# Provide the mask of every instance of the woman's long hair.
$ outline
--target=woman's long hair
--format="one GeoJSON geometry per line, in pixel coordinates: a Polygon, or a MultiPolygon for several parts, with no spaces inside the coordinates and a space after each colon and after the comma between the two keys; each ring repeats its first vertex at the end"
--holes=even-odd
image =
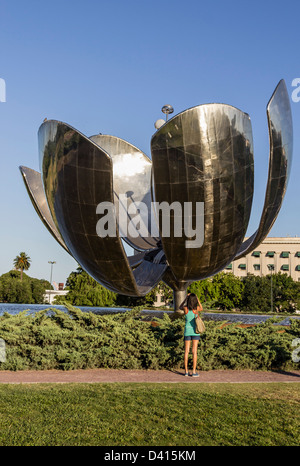
{"type": "Polygon", "coordinates": [[[187,306],[189,310],[196,310],[198,306],[198,301],[197,296],[193,293],[191,293],[188,297],[187,302],[187,306]]]}

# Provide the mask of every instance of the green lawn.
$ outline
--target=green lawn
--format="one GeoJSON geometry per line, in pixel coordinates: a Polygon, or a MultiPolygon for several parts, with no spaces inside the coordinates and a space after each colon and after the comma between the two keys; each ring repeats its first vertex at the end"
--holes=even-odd
{"type": "Polygon", "coordinates": [[[242,445],[246,446],[263,445],[299,445],[299,428],[300,424],[299,401],[299,383],[247,384],[122,384],[72,384],[0,385],[0,446],[40,446],[78,445],[163,446],[242,445]]]}

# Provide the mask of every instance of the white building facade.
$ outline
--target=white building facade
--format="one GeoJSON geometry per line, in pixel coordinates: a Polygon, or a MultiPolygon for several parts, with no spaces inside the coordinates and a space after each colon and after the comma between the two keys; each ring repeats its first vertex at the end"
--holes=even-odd
{"type": "Polygon", "coordinates": [[[225,270],[226,272],[230,272],[239,277],[243,277],[250,273],[259,276],[263,276],[271,273],[276,273],[280,272],[285,273],[292,277],[293,280],[300,281],[300,237],[267,237],[256,249],[249,254],[231,263],[225,270]]]}
{"type": "Polygon", "coordinates": [[[47,304],[53,304],[54,298],[57,296],[66,296],[69,290],[46,290],[44,296],[44,302],[47,304]]]}

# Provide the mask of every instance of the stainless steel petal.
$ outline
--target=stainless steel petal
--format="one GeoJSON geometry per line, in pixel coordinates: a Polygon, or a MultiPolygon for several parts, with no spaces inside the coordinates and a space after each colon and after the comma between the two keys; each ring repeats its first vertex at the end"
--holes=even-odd
{"type": "Polygon", "coordinates": [[[146,256],[142,262],[132,271],[117,230],[115,237],[109,235],[105,237],[98,236],[96,227],[99,217],[96,212],[98,204],[103,202],[114,205],[112,159],[107,153],[91,140],[67,124],[57,121],[50,120],[42,124],[39,130],[39,148],[44,188],[51,215],[64,241],[72,255],[85,270],[95,279],[109,289],[119,293],[135,296],[146,294],[158,282],[166,267],[163,262],[156,263],[146,256]]]}
{"type": "Polygon", "coordinates": [[[89,137],[93,141],[108,153],[112,159],[113,165],[113,185],[117,219],[120,233],[126,242],[135,249],[140,251],[152,249],[156,247],[159,240],[158,236],[158,229],[155,223],[151,225],[151,217],[152,213],[151,200],[151,174],[152,164],[150,159],[141,151],[131,144],[117,137],[113,136],[99,134],[89,137]],[[144,203],[146,207],[145,212],[141,209],[139,215],[142,225],[138,224],[136,229],[134,222],[135,215],[134,210],[130,215],[130,208],[131,204],[139,205],[139,203],[144,203]],[[130,234],[133,229],[134,235],[130,234]],[[119,218],[124,221],[119,222],[119,218]]]}
{"type": "MultiPolygon", "coordinates": [[[[162,218],[160,218],[160,234],[163,248],[171,270],[178,283],[202,279],[214,274],[223,269],[234,256],[242,243],[248,225],[253,195],[253,147],[251,121],[248,115],[233,107],[221,104],[208,104],[189,109],[172,118],[153,135],[151,142],[155,200],[159,203],[166,201],[169,205],[177,201],[184,211],[184,202],[190,202],[193,208],[193,226],[196,222],[196,202],[204,202],[204,241],[202,246],[194,248],[186,248],[186,240],[192,240],[185,232],[182,221],[181,237],[175,237],[173,226],[168,237],[162,230],[162,218]]],[[[178,216],[171,213],[172,222],[178,221],[178,216]]]]}
{"type": "Polygon", "coordinates": [[[67,247],[57,229],[53,221],[47,202],[44,191],[41,177],[40,173],[32,169],[22,166],[19,167],[21,172],[23,180],[32,203],[37,213],[44,224],[48,230],[51,234],[64,249],[70,254],[70,252],[67,247]]]}
{"type": "Polygon", "coordinates": [[[133,269],[142,263],[143,260],[145,256],[145,252],[138,252],[132,256],[128,256],[128,260],[131,267],[133,269]]]}
{"type": "Polygon", "coordinates": [[[266,237],[270,231],[278,215],[286,192],[292,160],[293,144],[293,130],[291,109],[289,97],[284,80],[280,80],[267,106],[267,115],[268,121],[270,146],[268,179],[263,210],[259,226],[255,233],[244,242],[235,257],[237,259],[248,254],[256,248],[266,237]]]}

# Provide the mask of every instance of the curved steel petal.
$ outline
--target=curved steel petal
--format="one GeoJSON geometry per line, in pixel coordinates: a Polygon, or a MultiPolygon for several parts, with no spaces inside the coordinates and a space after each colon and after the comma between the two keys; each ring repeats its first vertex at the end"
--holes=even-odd
{"type": "Polygon", "coordinates": [[[234,256],[242,243],[247,229],[253,197],[253,153],[252,130],[249,115],[231,106],[220,104],[209,104],[195,107],[185,111],[172,118],[153,135],[151,144],[155,199],[159,204],[165,201],[170,205],[174,202],[181,205],[181,215],[185,208],[185,203],[189,201],[193,214],[189,218],[193,220],[193,227],[196,232],[204,227],[204,244],[198,241],[188,248],[186,241],[193,241],[193,234],[187,233],[178,209],[170,217],[172,222],[169,236],[165,234],[162,222],[164,215],[160,217],[160,234],[167,261],[175,278],[178,283],[202,279],[214,274],[223,269],[234,256]],[[196,215],[196,202],[204,204],[204,216],[196,215]],[[181,227],[175,235],[173,225],[178,227],[178,221],[181,227]]]}
{"type": "MultiPolygon", "coordinates": [[[[96,230],[99,219],[97,209],[98,203],[103,203],[107,206],[114,206],[112,159],[102,148],[70,126],[62,122],[49,120],[42,124],[39,130],[39,148],[44,188],[50,211],[55,224],[71,254],[86,271],[95,279],[109,289],[116,292],[133,296],[138,296],[146,294],[156,285],[166,268],[166,264],[162,260],[157,262],[146,253],[143,261],[132,270],[123,247],[122,241],[116,228],[115,237],[110,234],[104,237],[99,237],[96,230]]],[[[152,253],[155,257],[159,253],[158,249],[152,253]]],[[[116,220],[113,213],[111,219],[116,220]]]]}
{"type": "Polygon", "coordinates": [[[155,232],[151,231],[156,225],[151,224],[151,176],[152,164],[150,159],[141,151],[131,144],[117,137],[113,136],[98,134],[89,138],[93,141],[109,154],[113,163],[113,185],[115,202],[117,219],[121,219],[124,221],[118,223],[120,233],[126,242],[135,249],[141,251],[156,248],[159,240],[157,226],[155,232]],[[145,212],[141,211],[140,218],[142,225],[139,224],[137,229],[134,224],[135,210],[134,205],[132,214],[129,213],[131,204],[136,204],[137,206],[142,202],[145,206],[145,212]],[[134,235],[130,234],[133,229],[134,235]],[[154,233],[154,238],[150,235],[154,233]]]}
{"type": "Polygon", "coordinates": [[[268,179],[263,210],[259,226],[256,232],[244,242],[235,257],[237,259],[244,256],[252,251],[265,239],[272,227],[278,215],[286,192],[292,159],[293,143],[292,117],[289,97],[284,80],[281,80],[277,86],[267,106],[267,115],[268,121],[270,146],[268,179]]]}
{"type": "Polygon", "coordinates": [[[21,172],[23,180],[32,203],[37,213],[44,224],[48,230],[51,234],[64,249],[70,254],[70,252],[67,247],[57,229],[53,221],[46,199],[44,191],[41,177],[40,173],[32,169],[22,166],[19,167],[21,172]]]}

